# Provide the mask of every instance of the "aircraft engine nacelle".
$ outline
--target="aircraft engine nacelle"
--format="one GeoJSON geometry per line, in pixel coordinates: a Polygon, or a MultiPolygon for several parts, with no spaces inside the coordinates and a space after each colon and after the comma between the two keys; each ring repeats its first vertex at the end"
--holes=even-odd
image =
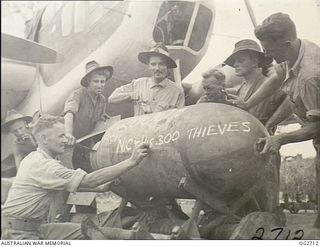
{"type": "Polygon", "coordinates": [[[259,138],[269,135],[263,125],[254,117],[248,113],[238,108],[223,104],[205,103],[185,107],[181,109],[175,109],[153,114],[124,119],[113,125],[106,131],[95,153],[91,158],[91,165],[94,170],[116,164],[130,157],[133,147],[142,142],[150,143],[151,148],[149,156],[143,160],[141,164],[121,176],[117,185],[113,186],[113,191],[122,196],[129,196],[137,200],[145,200],[151,197],[194,198],[194,196],[179,188],[179,183],[182,177],[191,177],[193,181],[200,184],[216,195],[227,201],[235,198],[250,188],[257,179],[257,173],[266,161],[265,157],[254,155],[254,144],[259,138]]]}

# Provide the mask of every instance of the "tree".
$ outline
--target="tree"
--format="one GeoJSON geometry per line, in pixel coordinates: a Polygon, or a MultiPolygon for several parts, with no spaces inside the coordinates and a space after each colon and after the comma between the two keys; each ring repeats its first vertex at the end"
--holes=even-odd
{"type": "Polygon", "coordinates": [[[304,160],[301,155],[295,155],[297,156],[284,157],[281,167],[280,172],[280,190],[288,194],[290,199],[296,199],[298,193],[303,200],[308,195],[310,200],[315,199],[316,192],[315,187],[316,186],[315,179],[315,169],[313,159],[309,158],[304,160]]]}

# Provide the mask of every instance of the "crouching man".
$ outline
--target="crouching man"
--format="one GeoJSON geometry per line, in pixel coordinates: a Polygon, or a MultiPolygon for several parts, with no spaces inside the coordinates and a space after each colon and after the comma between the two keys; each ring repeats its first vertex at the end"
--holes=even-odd
{"type": "Polygon", "coordinates": [[[209,102],[214,103],[223,103],[228,104],[227,98],[227,94],[225,90],[226,85],[225,82],[225,74],[221,71],[217,69],[210,69],[202,74],[203,79],[202,80],[202,84],[205,95],[201,97],[200,98],[197,102],[197,104],[200,103],[205,103],[209,102]]]}
{"type": "Polygon", "coordinates": [[[81,225],[74,223],[61,223],[45,224],[46,216],[57,192],[62,190],[73,192],[80,188],[93,188],[109,182],[137,165],[147,156],[149,147],[144,144],[135,148],[130,158],[116,165],[100,169],[89,174],[80,169],[74,170],[64,167],[58,160],[54,159],[56,156],[63,153],[67,142],[63,121],[63,118],[47,115],[43,115],[36,123],[33,130],[33,133],[38,143],[38,149],[23,159],[6,201],[2,210],[2,227],[3,229],[1,239],[83,239],[84,237],[81,232],[81,225]]]}

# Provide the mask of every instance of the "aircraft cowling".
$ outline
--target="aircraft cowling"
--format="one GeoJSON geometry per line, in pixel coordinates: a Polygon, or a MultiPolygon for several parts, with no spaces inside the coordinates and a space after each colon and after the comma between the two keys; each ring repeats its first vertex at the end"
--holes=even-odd
{"type": "Polygon", "coordinates": [[[133,146],[143,142],[149,143],[151,147],[149,155],[137,166],[122,175],[115,186],[113,186],[113,191],[121,196],[134,198],[134,200],[142,201],[152,197],[185,198],[195,198],[194,196],[179,188],[179,183],[182,177],[189,177],[196,182],[224,200],[228,201],[234,199],[250,188],[257,179],[258,172],[266,161],[266,157],[254,155],[254,144],[259,138],[269,135],[263,125],[254,117],[248,113],[238,108],[224,104],[204,103],[147,115],[139,116],[122,120],[112,126],[107,130],[97,148],[96,152],[91,156],[91,165],[94,170],[116,164],[130,157],[133,146]]]}

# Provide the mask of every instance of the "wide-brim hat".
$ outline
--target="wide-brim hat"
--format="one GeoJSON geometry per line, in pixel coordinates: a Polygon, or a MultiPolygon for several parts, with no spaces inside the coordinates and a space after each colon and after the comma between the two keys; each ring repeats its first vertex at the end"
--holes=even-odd
{"type": "Polygon", "coordinates": [[[14,121],[22,119],[26,121],[26,123],[29,123],[34,119],[30,116],[25,116],[21,114],[15,110],[14,111],[13,109],[8,111],[4,122],[1,125],[1,129],[7,131],[9,127],[14,121]]]}
{"type": "Polygon", "coordinates": [[[177,66],[177,65],[173,59],[171,58],[168,50],[166,46],[162,43],[158,43],[148,51],[146,52],[141,52],[138,54],[138,58],[142,63],[147,64],[149,63],[149,58],[152,56],[159,56],[164,58],[169,69],[170,68],[176,68],[177,66]]]}
{"type": "Polygon", "coordinates": [[[110,73],[109,80],[112,77],[113,73],[113,67],[111,66],[100,66],[97,62],[93,60],[93,61],[88,62],[86,65],[86,75],[82,78],[80,83],[81,83],[82,86],[87,87],[88,85],[88,78],[89,76],[92,72],[101,70],[110,73]]]}
{"type": "Polygon", "coordinates": [[[234,62],[237,55],[239,55],[240,52],[246,51],[250,51],[256,53],[259,58],[260,61],[258,66],[261,67],[263,67],[272,63],[273,59],[274,58],[268,57],[262,52],[260,47],[256,41],[248,39],[244,39],[236,43],[232,54],[226,59],[224,63],[232,67],[234,67],[234,62]]]}

